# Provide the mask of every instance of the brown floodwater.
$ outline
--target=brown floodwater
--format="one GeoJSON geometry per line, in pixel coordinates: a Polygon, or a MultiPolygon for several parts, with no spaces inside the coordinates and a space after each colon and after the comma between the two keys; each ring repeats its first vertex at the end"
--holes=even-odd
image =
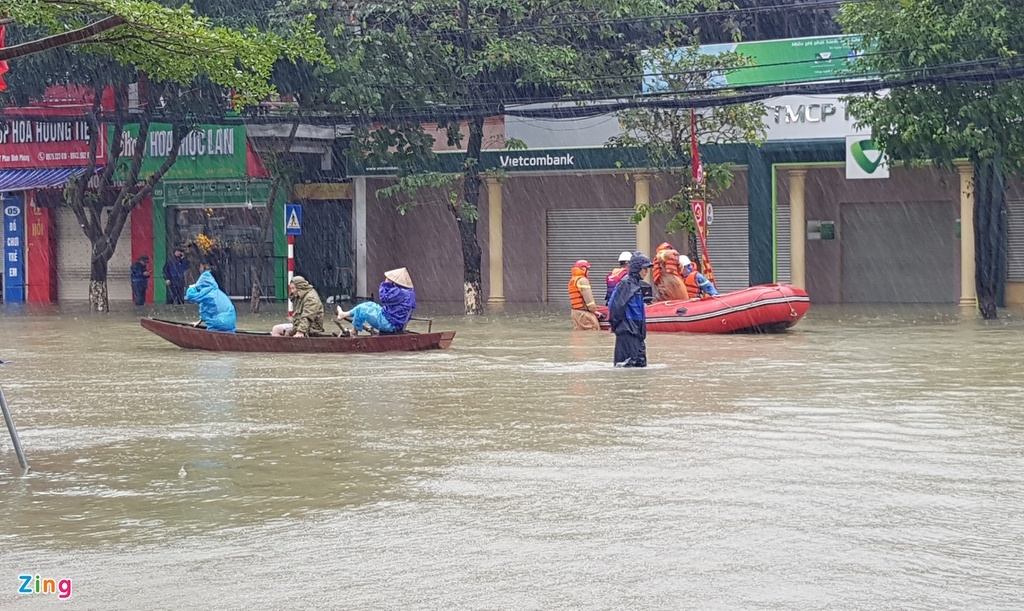
{"type": "MultiPolygon", "coordinates": [[[[10,404],[32,469],[23,475],[5,431],[0,439],[0,608],[153,609],[1020,609],[1024,595],[1024,314],[1014,311],[989,324],[944,308],[820,308],[787,334],[767,336],[651,335],[647,370],[613,369],[611,334],[571,332],[567,313],[527,309],[478,318],[439,315],[434,326],[458,330],[450,350],[427,353],[371,355],[237,355],[183,351],[139,328],[136,312],[125,307],[111,315],[7,307],[0,320],[0,380],[10,404]],[[21,573],[74,582],[70,601],[48,594],[19,594],[21,573]]],[[[241,316],[240,327],[269,328],[277,319],[241,316]]],[[[157,308],[161,316],[186,320],[196,316],[192,309],[157,308]]]]}

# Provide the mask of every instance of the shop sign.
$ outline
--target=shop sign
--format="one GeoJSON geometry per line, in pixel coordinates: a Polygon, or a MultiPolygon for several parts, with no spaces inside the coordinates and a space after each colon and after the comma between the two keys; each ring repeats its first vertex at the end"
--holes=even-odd
{"type": "MultiPolygon", "coordinates": [[[[746,58],[751,65],[726,71],[713,71],[705,87],[713,88],[767,85],[858,78],[867,78],[852,74],[853,63],[862,52],[856,49],[861,43],[862,37],[858,35],[842,35],[704,45],[698,48],[698,53],[705,55],[719,55],[723,53],[735,53],[746,58]]],[[[661,58],[648,54],[643,84],[643,93],[668,91],[669,87],[660,70],[661,58]]],[[[672,60],[690,51],[688,47],[671,51],[667,59],[672,60]]]]}
{"type": "Polygon", "coordinates": [[[846,137],[846,179],[884,179],[889,178],[889,169],[886,157],[870,137],[862,135],[855,135],[846,137]]]}
{"type": "Polygon", "coordinates": [[[160,181],[153,191],[154,202],[167,207],[200,207],[205,208],[232,207],[261,208],[266,206],[270,191],[270,181],[262,180],[221,180],[219,181],[160,181]]]}
{"type": "MultiPolygon", "coordinates": [[[[0,123],[0,169],[33,168],[81,167],[88,165],[90,130],[87,122],[78,120],[5,120],[0,123]]],[[[106,149],[104,139],[99,140],[97,152],[97,163],[103,163],[106,158],[106,149]]]]}
{"type": "MultiPolygon", "coordinates": [[[[243,125],[232,126],[200,125],[187,135],[180,144],[176,161],[164,176],[164,180],[195,180],[233,178],[243,178],[247,176],[246,152],[246,129],[243,125]]],[[[167,159],[173,144],[172,125],[155,123],[150,126],[145,147],[142,167],[139,178],[143,179],[155,173],[167,159]]],[[[122,135],[122,155],[120,172],[122,177],[137,149],[139,128],[138,124],[126,125],[122,135]]],[[[108,138],[113,138],[113,127],[109,127],[108,138]]]]}
{"type": "Polygon", "coordinates": [[[3,197],[0,201],[3,207],[4,273],[4,301],[9,302],[21,302],[25,301],[24,262],[24,255],[23,206],[20,198],[10,197],[3,197]]]}

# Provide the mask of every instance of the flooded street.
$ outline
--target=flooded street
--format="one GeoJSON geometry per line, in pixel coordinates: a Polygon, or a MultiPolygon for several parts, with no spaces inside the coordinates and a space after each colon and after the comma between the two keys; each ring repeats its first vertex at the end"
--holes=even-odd
{"type": "MultiPolygon", "coordinates": [[[[449,351],[395,355],[235,355],[183,351],[142,329],[130,310],[104,316],[6,311],[0,325],[0,376],[32,468],[23,478],[5,429],[0,450],[0,609],[315,609],[1020,609],[1024,586],[1024,319],[1018,311],[992,323],[958,319],[955,309],[870,310],[813,308],[805,320],[788,334],[772,336],[650,335],[647,370],[615,370],[611,365],[613,335],[571,331],[568,313],[523,312],[482,318],[440,317],[434,326],[459,332],[449,351]],[[18,594],[19,574],[74,580],[73,598],[18,594]]],[[[239,320],[242,328],[267,328],[277,321],[270,315],[239,320]]],[[[169,318],[194,319],[194,310],[156,310],[169,318]]]]}

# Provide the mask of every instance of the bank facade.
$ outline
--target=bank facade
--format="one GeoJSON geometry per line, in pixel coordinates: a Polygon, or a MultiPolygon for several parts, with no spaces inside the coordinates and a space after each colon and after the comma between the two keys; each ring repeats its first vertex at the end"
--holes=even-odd
{"type": "MultiPolygon", "coordinates": [[[[766,101],[768,138],[762,146],[744,145],[701,146],[704,162],[730,162],[737,174],[733,187],[713,202],[714,216],[709,232],[709,249],[720,289],[732,290],[754,284],[782,281],[806,287],[814,303],[914,303],[975,305],[972,173],[968,164],[946,173],[931,167],[872,166],[870,156],[852,148],[866,139],[837,97],[791,97],[766,101]]],[[[668,218],[656,215],[635,225],[629,221],[636,206],[661,200],[676,192],[666,176],[648,173],[640,152],[603,146],[620,129],[613,115],[573,120],[505,119],[505,135],[526,142],[528,150],[487,150],[481,156],[481,170],[494,170],[502,179],[487,178],[481,191],[478,236],[483,252],[483,291],[489,303],[567,303],[566,286],[573,260],[586,257],[601,276],[613,267],[619,251],[637,248],[646,252],[665,239],[684,250],[685,236],[664,234],[668,218]]],[[[351,167],[359,295],[371,294],[386,268],[407,266],[413,271],[421,301],[458,302],[462,297],[462,258],[455,221],[444,205],[417,205],[401,215],[396,200],[381,201],[375,192],[395,182],[389,168],[351,167]]],[[[1007,192],[1008,248],[1007,305],[1024,305],[1024,192],[1013,182],[1007,192]]],[[[463,155],[442,152],[437,170],[457,171],[463,155]]]]}

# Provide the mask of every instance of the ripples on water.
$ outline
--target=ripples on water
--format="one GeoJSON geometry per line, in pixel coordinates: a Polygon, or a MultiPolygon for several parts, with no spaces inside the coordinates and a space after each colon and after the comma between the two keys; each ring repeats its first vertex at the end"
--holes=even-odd
{"type": "MultiPolygon", "coordinates": [[[[409,355],[306,356],[222,355],[181,351],[140,329],[126,313],[107,318],[69,315],[3,316],[0,325],[0,374],[34,470],[21,478],[9,442],[0,443],[0,585],[0,608],[40,608],[58,600],[16,594],[19,572],[75,579],[75,608],[244,608],[699,608],[1018,609],[1024,594],[1024,383],[1024,324],[1013,316],[990,325],[927,309],[877,312],[816,308],[798,328],[783,336],[650,336],[647,371],[613,370],[610,334],[567,332],[568,317],[526,312],[482,319],[443,318],[459,332],[450,351],[409,355]]],[[[270,318],[242,322],[270,326],[270,318]]]]}

